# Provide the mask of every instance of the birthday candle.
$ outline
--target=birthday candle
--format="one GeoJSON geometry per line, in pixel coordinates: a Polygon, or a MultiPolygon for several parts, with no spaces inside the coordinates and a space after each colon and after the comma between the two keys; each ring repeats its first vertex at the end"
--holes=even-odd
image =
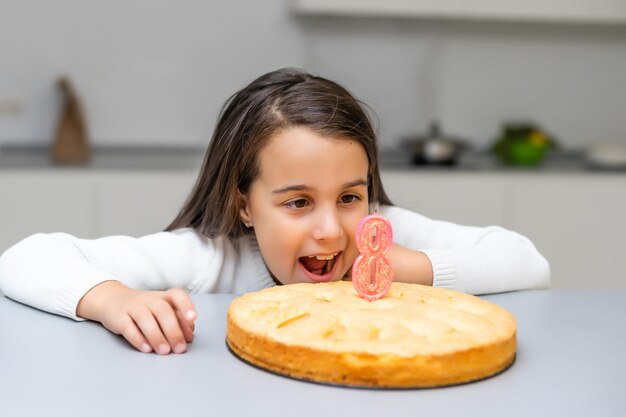
{"type": "Polygon", "coordinates": [[[393,280],[393,271],[390,263],[386,256],[393,243],[393,234],[390,222],[382,216],[377,214],[367,216],[360,221],[356,233],[356,243],[360,254],[355,260],[352,269],[352,282],[360,296],[370,301],[376,300],[384,296],[390,288],[393,280]]]}

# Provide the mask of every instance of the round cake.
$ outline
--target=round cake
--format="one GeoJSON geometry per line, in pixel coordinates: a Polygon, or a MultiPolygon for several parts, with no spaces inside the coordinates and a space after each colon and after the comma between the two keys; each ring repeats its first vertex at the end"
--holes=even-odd
{"type": "Polygon", "coordinates": [[[342,281],[333,283],[295,284],[274,287],[243,295],[232,301],[227,317],[227,342],[232,351],[247,362],[273,372],[301,379],[340,385],[401,388],[442,386],[463,383],[488,377],[504,370],[514,361],[516,349],[516,323],[514,317],[504,309],[490,302],[456,291],[419,285],[394,282],[384,298],[371,302],[359,297],[351,282],[342,281]]]}

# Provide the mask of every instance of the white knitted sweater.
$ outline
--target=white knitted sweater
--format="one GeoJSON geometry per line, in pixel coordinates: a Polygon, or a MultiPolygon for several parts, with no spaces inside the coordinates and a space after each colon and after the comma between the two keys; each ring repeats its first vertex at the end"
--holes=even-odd
{"type": "MultiPolygon", "coordinates": [[[[91,288],[106,280],[117,280],[133,288],[159,290],[180,287],[191,293],[248,292],[275,285],[265,264],[254,236],[247,236],[234,241],[225,237],[209,239],[188,228],[169,232],[161,232],[138,238],[123,236],[111,236],[93,240],[81,239],[64,233],[36,234],[26,238],[9,249],[0,257],[0,291],[9,297],[42,310],[80,320],[75,313],[79,301],[91,288]]],[[[493,293],[514,290],[544,288],[550,286],[550,265],[528,239],[514,232],[498,227],[472,227],[434,220],[397,207],[383,206],[379,212],[393,223],[394,242],[411,249],[423,251],[432,262],[434,275],[433,285],[475,294],[493,293]]]]}

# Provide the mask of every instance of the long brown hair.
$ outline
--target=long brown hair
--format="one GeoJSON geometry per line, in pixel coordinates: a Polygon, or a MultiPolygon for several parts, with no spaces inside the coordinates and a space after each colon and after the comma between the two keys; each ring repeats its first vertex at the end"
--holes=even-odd
{"type": "Polygon", "coordinates": [[[365,149],[369,162],[368,185],[368,203],[392,204],[382,187],[379,171],[376,136],[364,105],[337,83],[307,73],[299,69],[285,68],[268,73],[258,78],[228,99],[222,109],[198,178],[192,191],[180,212],[166,230],[190,227],[211,238],[225,235],[235,238],[242,236],[247,230],[239,218],[240,205],[237,193],[246,194],[259,172],[257,157],[270,136],[280,129],[299,126],[308,127],[321,136],[345,137],[358,141],[365,149]]]}

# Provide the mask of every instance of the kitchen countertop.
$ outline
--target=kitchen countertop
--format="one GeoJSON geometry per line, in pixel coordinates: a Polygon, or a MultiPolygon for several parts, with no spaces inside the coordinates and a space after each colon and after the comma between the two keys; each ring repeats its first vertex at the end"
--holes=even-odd
{"type": "Polygon", "coordinates": [[[336,387],[293,380],[251,367],[232,356],[225,346],[226,311],[233,295],[192,295],[199,313],[194,340],[186,354],[163,356],[135,352],[123,339],[110,333],[94,322],[74,322],[69,319],[44,313],[0,296],[0,414],[10,416],[80,416],[145,415],[154,416],[235,415],[309,416],[354,415],[362,417],[378,415],[465,416],[521,416],[544,415],[575,416],[622,416],[626,405],[623,389],[626,384],[626,290],[547,290],[514,292],[481,297],[505,307],[517,317],[518,350],[516,362],[507,371],[486,380],[452,387],[417,390],[377,390],[336,387]]]}
{"type": "Polygon", "coordinates": [[[40,146],[31,147],[6,147],[0,149],[0,171],[5,170],[42,170],[54,168],[61,169],[120,170],[181,170],[198,171],[203,161],[205,149],[193,147],[94,147],[91,160],[87,165],[63,166],[56,165],[51,158],[48,148],[40,146]]]}
{"type": "MultiPolygon", "coordinates": [[[[462,153],[457,164],[453,166],[419,166],[411,164],[410,155],[403,151],[393,148],[386,148],[381,151],[380,163],[383,170],[427,171],[432,172],[570,172],[607,172],[588,167],[582,151],[572,150],[549,154],[544,163],[537,167],[514,167],[504,166],[492,155],[483,150],[466,151],[462,153]]],[[[97,170],[180,170],[197,171],[202,164],[205,149],[196,147],[96,147],[93,151],[93,158],[87,166],[61,167],[65,169],[79,168],[97,170]]],[[[54,168],[62,168],[52,162],[48,149],[42,146],[24,147],[13,146],[0,148],[0,171],[5,170],[42,170],[54,168]]],[[[626,170],[610,172],[624,173],[626,170]]]]}
{"type": "Polygon", "coordinates": [[[542,163],[537,166],[510,166],[502,164],[494,155],[483,149],[474,150],[461,152],[456,164],[451,166],[425,165],[416,165],[411,163],[411,155],[404,151],[393,149],[384,149],[381,153],[380,161],[382,169],[395,170],[410,170],[436,172],[452,172],[459,171],[492,172],[626,172],[626,170],[616,170],[600,169],[589,165],[582,150],[557,151],[548,153],[542,163]]]}

